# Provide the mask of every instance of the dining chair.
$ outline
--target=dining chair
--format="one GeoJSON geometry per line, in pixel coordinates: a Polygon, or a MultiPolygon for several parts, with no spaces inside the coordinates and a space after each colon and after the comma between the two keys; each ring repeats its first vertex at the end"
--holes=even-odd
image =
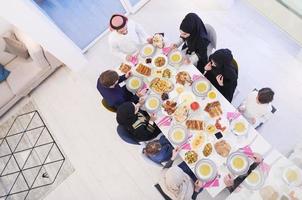
{"type": "Polygon", "coordinates": [[[154,186],[162,196],[164,199],[165,200],[172,200],[168,195],[164,193],[164,192],[159,184],[155,184],[154,186]]]}
{"type": "Polygon", "coordinates": [[[121,139],[127,143],[135,145],[140,145],[139,141],[135,140],[132,136],[122,125],[118,125],[117,128],[117,132],[121,139]]]}
{"type": "Polygon", "coordinates": [[[108,111],[116,113],[117,109],[112,107],[108,105],[107,101],[104,99],[102,99],[101,103],[108,111]]]}
{"type": "Polygon", "coordinates": [[[212,53],[213,49],[216,49],[217,45],[217,35],[215,29],[209,24],[205,24],[205,26],[208,36],[209,41],[210,39],[210,43],[207,48],[207,56],[209,57],[212,53]]]}

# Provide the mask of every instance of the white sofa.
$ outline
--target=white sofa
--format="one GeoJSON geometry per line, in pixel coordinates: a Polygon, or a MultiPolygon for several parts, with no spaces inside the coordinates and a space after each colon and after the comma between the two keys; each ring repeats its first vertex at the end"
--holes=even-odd
{"type": "Polygon", "coordinates": [[[59,67],[63,65],[61,62],[48,52],[43,50],[42,47],[17,29],[11,26],[11,30],[7,30],[3,33],[0,33],[0,63],[5,66],[6,69],[10,71],[10,73],[6,80],[0,83],[0,117],[6,112],[19,100],[28,94],[59,67]],[[30,57],[26,59],[11,54],[4,51],[6,44],[4,40],[3,41],[3,36],[10,36],[13,32],[19,41],[23,42],[28,50],[30,57]]]}

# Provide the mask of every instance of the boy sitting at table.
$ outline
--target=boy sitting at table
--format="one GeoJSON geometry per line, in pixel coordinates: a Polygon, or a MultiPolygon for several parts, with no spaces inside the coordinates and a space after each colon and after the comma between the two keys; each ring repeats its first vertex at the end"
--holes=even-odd
{"type": "Polygon", "coordinates": [[[265,122],[269,117],[271,113],[272,108],[271,101],[272,103],[274,97],[274,93],[272,89],[270,88],[263,88],[258,91],[254,91],[250,93],[244,102],[239,106],[239,110],[246,119],[255,127],[256,127],[261,123],[265,122]]]}
{"type": "Polygon", "coordinates": [[[103,97],[107,104],[111,107],[115,109],[117,109],[119,105],[120,105],[125,102],[130,101],[136,103],[138,102],[140,97],[144,96],[144,91],[140,91],[135,94],[135,95],[128,91],[125,86],[121,87],[119,84],[121,83],[131,76],[131,72],[126,73],[125,75],[119,76],[117,72],[113,70],[107,70],[103,72],[102,72],[98,79],[97,84],[97,88],[99,92],[103,97]]]}

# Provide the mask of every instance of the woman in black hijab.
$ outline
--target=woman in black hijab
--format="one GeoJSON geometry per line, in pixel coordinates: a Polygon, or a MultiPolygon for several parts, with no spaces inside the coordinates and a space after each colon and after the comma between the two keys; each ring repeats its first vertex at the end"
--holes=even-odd
{"type": "MultiPolygon", "coordinates": [[[[186,54],[191,55],[195,54],[196,55],[198,60],[197,65],[198,70],[202,72],[203,74],[204,70],[204,67],[206,64],[208,60],[207,53],[207,47],[210,43],[206,29],[201,19],[197,14],[193,13],[190,13],[185,16],[180,26],[180,37],[184,43],[183,47],[182,45],[182,50],[186,50],[186,54]]],[[[177,45],[176,43],[176,46],[180,46],[181,44],[177,45]]]]}
{"type": "Polygon", "coordinates": [[[232,53],[229,49],[220,49],[213,53],[209,58],[210,62],[206,65],[204,69],[206,70],[205,76],[222,94],[229,102],[231,102],[237,85],[238,73],[238,68],[235,61],[234,61],[232,53]]]}
{"type": "Polygon", "coordinates": [[[118,123],[124,127],[133,137],[135,139],[138,141],[147,141],[153,139],[158,136],[161,132],[161,131],[156,125],[154,122],[156,118],[153,116],[150,117],[147,112],[143,111],[139,109],[140,104],[135,104],[131,102],[125,102],[118,107],[116,119],[118,123]]]}

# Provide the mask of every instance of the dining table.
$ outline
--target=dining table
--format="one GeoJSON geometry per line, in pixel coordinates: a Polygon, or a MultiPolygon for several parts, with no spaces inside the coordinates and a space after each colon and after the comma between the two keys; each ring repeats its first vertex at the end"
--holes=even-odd
{"type": "Polygon", "coordinates": [[[138,90],[144,89],[148,89],[145,99],[145,104],[141,107],[150,114],[154,114],[158,117],[155,122],[162,132],[175,148],[180,148],[179,155],[187,164],[198,179],[200,176],[197,169],[199,162],[206,160],[210,162],[215,172],[214,176],[207,180],[202,179],[204,184],[205,189],[212,197],[216,197],[219,193],[227,188],[223,178],[231,174],[236,178],[240,175],[231,170],[230,157],[238,153],[246,156],[248,167],[253,164],[253,153],[257,153],[263,156],[265,161],[274,148],[266,141],[240,113],[205,77],[193,64],[184,62],[186,56],[184,52],[177,49],[165,48],[162,49],[153,47],[149,44],[144,44],[132,57],[130,62],[126,61],[123,63],[131,67],[131,77],[127,79],[126,85],[129,90],[134,93],[138,90]],[[177,142],[174,137],[178,129],[184,130],[185,138],[181,143],[177,142]],[[142,83],[139,88],[133,89],[129,86],[131,78],[140,80],[142,83]],[[148,100],[154,98],[157,100],[158,106],[153,110],[147,104],[148,100]],[[174,103],[174,108],[169,114],[164,105],[168,101],[174,103]],[[206,84],[206,91],[197,91],[200,81],[206,84]],[[180,55],[180,61],[175,63],[172,59],[172,55],[180,55]],[[241,134],[235,127],[240,122],[244,129],[241,134]],[[193,160],[188,159],[188,155],[193,152],[195,156],[193,160]],[[210,152],[204,153],[210,145],[210,152]],[[181,80],[181,75],[185,75],[185,79],[181,80]],[[145,48],[152,48],[152,52],[148,50],[145,48]],[[163,80],[163,82],[158,82],[158,80],[163,80]]]}

